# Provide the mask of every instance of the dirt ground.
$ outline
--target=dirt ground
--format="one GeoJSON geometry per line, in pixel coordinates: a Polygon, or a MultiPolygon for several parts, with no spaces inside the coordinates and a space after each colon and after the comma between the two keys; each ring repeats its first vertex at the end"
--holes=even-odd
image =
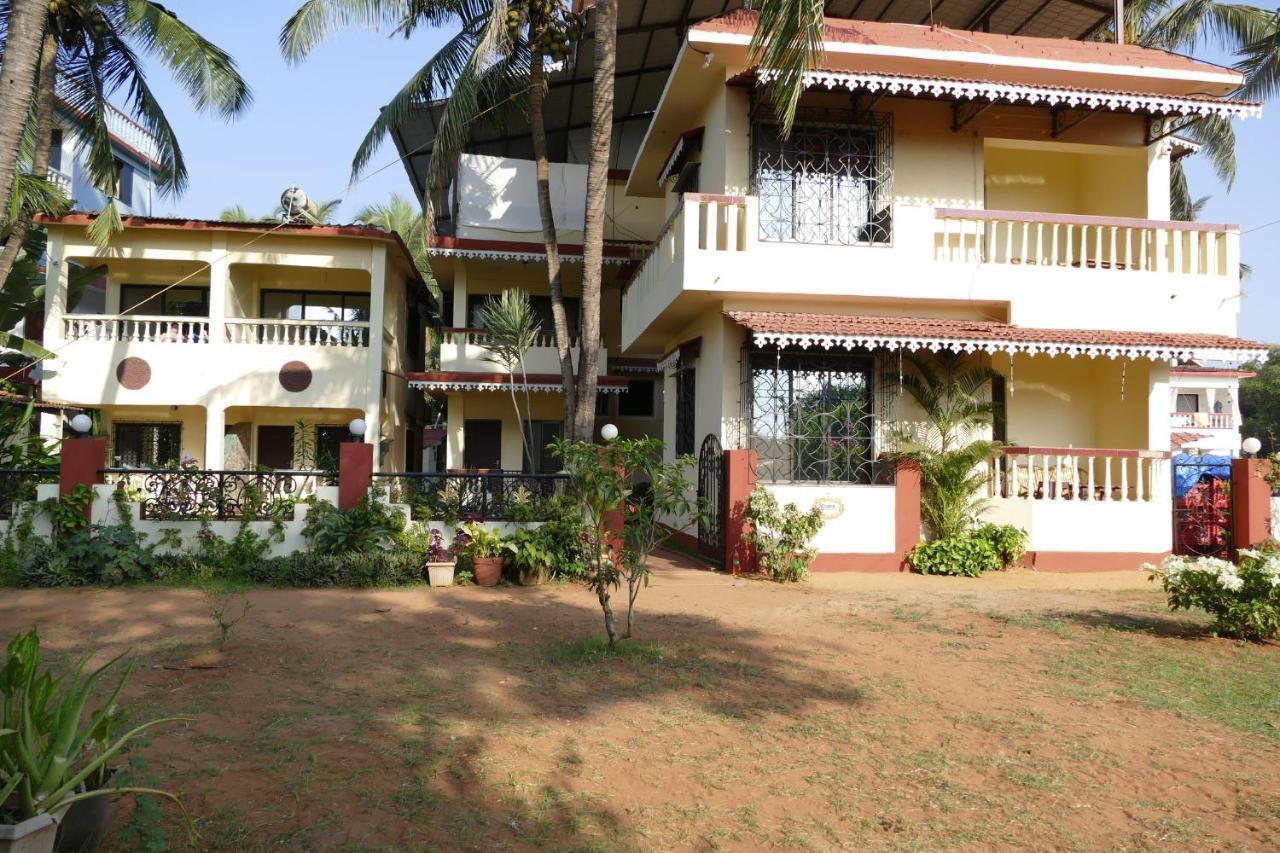
{"type": "Polygon", "coordinates": [[[1280,844],[1280,645],[1250,645],[1208,637],[1199,618],[1168,614],[1143,574],[1045,575],[1023,571],[965,580],[903,576],[825,575],[789,588],[664,562],[639,600],[638,642],[621,655],[603,656],[585,640],[602,632],[598,608],[589,592],[576,587],[367,591],[250,591],[251,608],[222,655],[209,655],[213,626],[204,594],[183,589],[0,592],[0,640],[36,622],[48,649],[69,655],[93,647],[106,657],[132,648],[140,662],[128,692],[139,718],[179,713],[192,719],[158,731],[141,745],[139,779],[181,794],[200,835],[189,840],[172,809],[120,808],[113,849],[601,849],[1276,849],[1280,844]]]}

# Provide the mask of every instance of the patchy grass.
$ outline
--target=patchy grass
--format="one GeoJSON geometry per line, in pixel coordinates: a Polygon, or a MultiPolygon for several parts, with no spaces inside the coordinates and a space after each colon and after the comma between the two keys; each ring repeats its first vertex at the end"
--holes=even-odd
{"type": "Polygon", "coordinates": [[[656,664],[663,660],[664,650],[661,644],[624,640],[610,646],[606,637],[592,637],[584,639],[565,641],[547,648],[546,657],[551,663],[587,665],[610,659],[617,659],[656,664]]]}

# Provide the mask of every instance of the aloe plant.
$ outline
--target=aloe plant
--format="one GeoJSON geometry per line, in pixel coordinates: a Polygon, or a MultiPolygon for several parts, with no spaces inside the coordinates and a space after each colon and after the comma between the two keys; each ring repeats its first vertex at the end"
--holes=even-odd
{"type": "Polygon", "coordinates": [[[122,660],[123,654],[85,675],[89,654],[83,656],[67,671],[55,677],[50,671],[40,672],[40,643],[35,628],[10,641],[4,667],[0,671],[0,821],[16,823],[38,815],[51,813],[82,799],[129,794],[147,794],[167,798],[182,806],[176,796],[157,789],[134,787],[83,789],[87,780],[100,778],[99,773],[139,734],[159,724],[186,720],[178,717],[158,719],[135,727],[115,739],[93,748],[95,733],[108,729],[121,693],[131,673],[134,663],[126,663],[114,687],[95,712],[85,715],[97,679],[122,660]]]}

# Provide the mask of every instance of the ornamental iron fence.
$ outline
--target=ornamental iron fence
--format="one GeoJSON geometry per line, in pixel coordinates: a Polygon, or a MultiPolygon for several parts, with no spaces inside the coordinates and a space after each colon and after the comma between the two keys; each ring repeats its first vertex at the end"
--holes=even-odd
{"type": "Polygon", "coordinates": [[[315,488],[331,479],[332,473],[319,471],[262,471],[234,470],[226,471],[177,468],[159,469],[109,468],[100,471],[108,483],[113,483],[141,505],[141,518],[148,520],[293,520],[295,501],[315,493],[315,488]]]}
{"type": "Polygon", "coordinates": [[[385,488],[391,502],[409,505],[413,520],[467,520],[533,522],[550,520],[552,510],[550,499],[568,493],[568,475],[496,471],[459,473],[374,473],[375,489],[385,488]]]}
{"type": "Polygon", "coordinates": [[[36,501],[37,485],[59,482],[59,469],[32,469],[0,468],[0,520],[9,520],[15,517],[15,508],[17,504],[30,503],[36,501]]]}

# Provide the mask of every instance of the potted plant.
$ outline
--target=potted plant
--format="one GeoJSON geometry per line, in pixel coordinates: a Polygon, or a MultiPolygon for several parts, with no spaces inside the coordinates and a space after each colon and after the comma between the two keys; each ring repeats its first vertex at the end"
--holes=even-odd
{"type": "Polygon", "coordinates": [[[425,559],[430,586],[434,587],[453,586],[456,558],[456,544],[449,547],[444,546],[442,534],[438,528],[432,528],[425,559]]]}
{"type": "Polygon", "coordinates": [[[122,659],[118,657],[86,675],[84,671],[89,655],[82,656],[70,670],[56,677],[51,672],[40,672],[39,636],[34,628],[9,642],[4,668],[0,669],[0,853],[48,853],[54,849],[58,826],[76,803],[140,792],[179,801],[168,792],[138,787],[92,787],[109,779],[108,769],[133,738],[155,725],[183,718],[168,718],[148,722],[117,736],[117,701],[133,667],[129,662],[99,708],[86,718],[85,708],[97,680],[122,659]]]}
{"type": "Polygon", "coordinates": [[[543,584],[549,579],[555,555],[542,527],[517,529],[504,544],[509,556],[510,561],[516,570],[519,583],[526,586],[543,584]]]}
{"type": "Polygon", "coordinates": [[[504,545],[499,531],[487,528],[482,522],[474,521],[462,524],[459,528],[459,535],[457,543],[458,552],[466,555],[472,560],[475,584],[485,586],[493,586],[497,584],[501,574],[504,561],[504,545]]]}

